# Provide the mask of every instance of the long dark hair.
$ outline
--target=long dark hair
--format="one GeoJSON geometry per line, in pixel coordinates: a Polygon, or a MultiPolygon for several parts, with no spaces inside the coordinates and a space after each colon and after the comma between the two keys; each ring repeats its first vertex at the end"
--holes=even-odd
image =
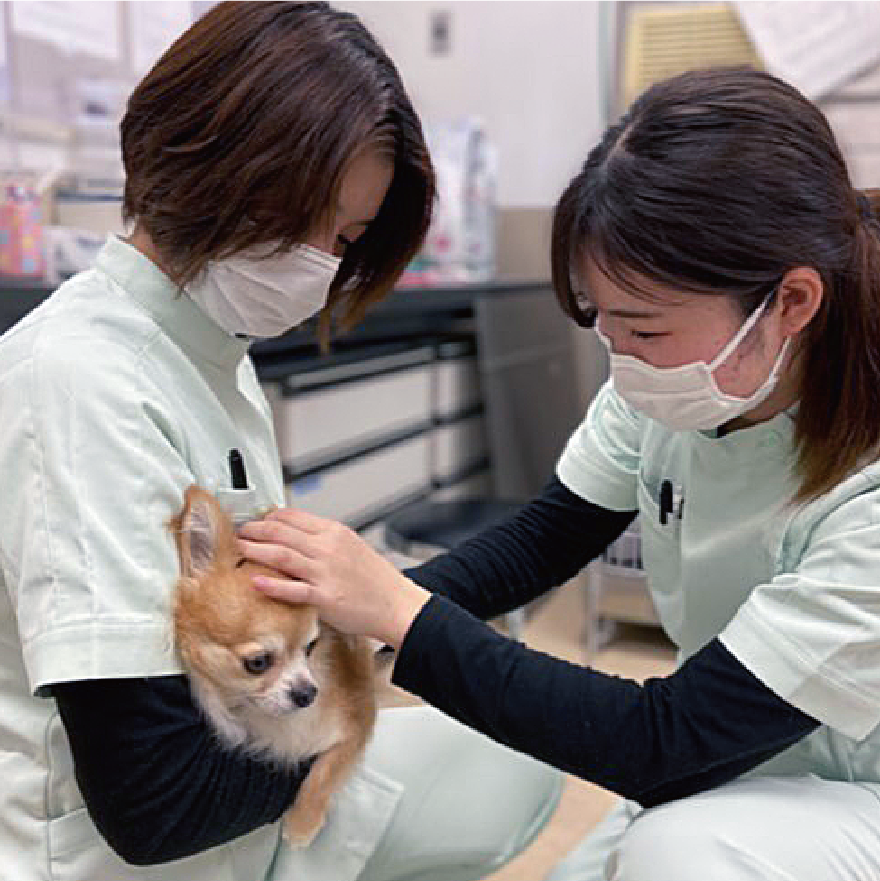
{"type": "Polygon", "coordinates": [[[195,278],[209,262],[269,241],[289,248],[322,224],[335,205],[342,176],[351,160],[366,147],[387,151],[394,164],[393,180],[378,214],[362,237],[347,249],[321,321],[326,332],[331,316],[340,312],[343,326],[354,324],[370,303],[386,295],[420,246],[429,225],[434,195],[434,177],[421,126],[393,63],[355,16],[321,3],[269,2],[226,2],[213,7],[168,49],[131,95],[121,127],[125,172],[124,215],[144,227],[181,286],[195,278]]]}
{"type": "Polygon", "coordinates": [[[552,238],[552,265],[555,288],[563,309],[578,323],[588,324],[572,273],[586,258],[637,294],[636,275],[691,293],[726,294],[737,299],[744,316],[755,309],[791,268],[813,267],[823,280],[824,296],[818,312],[801,334],[802,384],[795,425],[800,482],[797,498],[806,501],[827,492],[869,458],[876,458],[880,441],[880,226],[875,216],[876,193],[855,191],[838,145],[822,112],[794,88],[771,75],[749,68],[719,68],[685,73],[649,88],[604,136],[556,204],[552,238]]]}

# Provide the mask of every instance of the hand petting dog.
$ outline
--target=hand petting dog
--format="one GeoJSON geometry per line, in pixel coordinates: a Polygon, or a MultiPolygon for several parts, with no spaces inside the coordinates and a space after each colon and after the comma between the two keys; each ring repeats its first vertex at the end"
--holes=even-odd
{"type": "Polygon", "coordinates": [[[372,637],[398,649],[411,624],[431,594],[407,578],[352,530],[340,523],[295,509],[286,508],[273,511],[262,520],[248,522],[239,529],[239,550],[247,558],[277,571],[287,578],[261,574],[253,578],[254,588],[276,599],[292,603],[305,603],[317,607],[320,618],[340,631],[372,637]]]}

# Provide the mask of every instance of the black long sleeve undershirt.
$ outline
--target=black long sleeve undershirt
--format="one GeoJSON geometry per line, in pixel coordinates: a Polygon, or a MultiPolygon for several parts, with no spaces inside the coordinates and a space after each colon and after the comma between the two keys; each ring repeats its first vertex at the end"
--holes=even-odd
{"type": "Polygon", "coordinates": [[[226,842],[276,820],[290,807],[308,770],[308,763],[296,770],[284,770],[222,746],[193,701],[185,675],[135,679],[105,679],[56,684],[52,690],[72,749],[76,778],[90,816],[110,847],[126,862],[136,865],[152,865],[186,857],[226,842]]]}
{"type": "Polygon", "coordinates": [[[550,657],[504,637],[449,600],[435,595],[419,613],[399,650],[392,681],[456,719],[502,743],[611,790],[648,807],[721,785],[758,765],[813,731],[820,723],[778,697],[739,662],[716,638],[668,677],[651,679],[642,684],[550,657]]]}
{"type": "Polygon", "coordinates": [[[574,576],[621,534],[636,516],[636,511],[612,511],[593,504],[576,495],[554,476],[547,484],[541,494],[508,519],[458,546],[452,551],[404,572],[408,577],[433,592],[447,597],[476,616],[485,620],[518,608],[574,576]]]}
{"type": "Polygon", "coordinates": [[[574,575],[622,533],[636,513],[610,511],[583,500],[554,477],[539,496],[506,522],[405,574],[436,594],[417,617],[399,652],[392,680],[460,721],[504,743],[648,806],[717,786],[755,767],[812,731],[819,723],[781,699],[749,671],[715,639],[667,679],[650,679],[643,685],[549,657],[502,637],[478,621],[517,608],[574,575]]]}

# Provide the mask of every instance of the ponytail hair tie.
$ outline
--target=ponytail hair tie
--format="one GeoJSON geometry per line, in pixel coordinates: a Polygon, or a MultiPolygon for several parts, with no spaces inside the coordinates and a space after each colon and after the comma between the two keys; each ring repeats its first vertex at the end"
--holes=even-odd
{"type": "Polygon", "coordinates": [[[856,200],[859,218],[864,221],[870,222],[878,220],[872,201],[862,192],[857,192],[856,200]]]}

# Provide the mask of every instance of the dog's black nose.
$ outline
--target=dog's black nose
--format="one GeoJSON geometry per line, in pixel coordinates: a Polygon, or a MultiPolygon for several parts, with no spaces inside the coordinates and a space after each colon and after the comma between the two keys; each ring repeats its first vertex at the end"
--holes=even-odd
{"type": "Polygon", "coordinates": [[[291,699],[296,706],[300,708],[305,708],[313,703],[317,694],[317,687],[312,683],[306,683],[299,686],[292,687],[290,693],[291,699]]]}

